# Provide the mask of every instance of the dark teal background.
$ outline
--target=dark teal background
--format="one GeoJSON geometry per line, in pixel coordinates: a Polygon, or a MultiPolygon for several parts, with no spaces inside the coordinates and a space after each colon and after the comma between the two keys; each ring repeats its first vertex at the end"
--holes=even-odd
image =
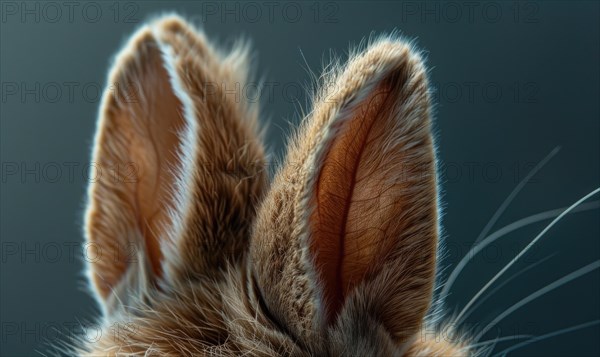
{"type": "MultiPolygon", "coordinates": [[[[291,131],[288,122],[297,123],[307,97],[298,91],[310,81],[306,67],[319,74],[332,49],[341,55],[365,37],[397,30],[426,52],[432,81],[436,90],[436,125],[445,215],[442,220],[448,248],[447,266],[461,258],[498,207],[525,174],[557,145],[562,150],[528,183],[496,225],[494,230],[528,215],[568,205],[600,185],[599,57],[600,37],[598,1],[499,2],[475,3],[463,1],[445,3],[406,1],[294,2],[275,6],[269,2],[201,2],[185,1],[111,2],[74,2],[73,13],[62,2],[4,1],[0,9],[1,103],[1,292],[1,356],[51,355],[50,346],[69,338],[69,331],[80,331],[79,325],[88,326],[97,312],[93,299],[86,293],[78,244],[83,240],[81,225],[87,181],[81,175],[89,160],[99,98],[97,88],[104,85],[110,58],[143,20],[164,11],[178,11],[204,27],[210,39],[227,44],[240,35],[252,41],[259,77],[276,85],[271,94],[262,96],[263,123],[270,122],[267,138],[274,157],[281,157],[285,135],[291,131]],[[61,338],[55,328],[67,335],[61,338]]],[[[554,257],[505,286],[472,315],[466,327],[481,327],[518,300],[574,270],[600,258],[599,209],[568,216],[549,233],[507,276],[553,253],[554,257]]],[[[529,304],[506,319],[485,338],[517,334],[538,335],[600,318],[600,275],[597,270],[529,304]]],[[[515,232],[476,258],[460,278],[448,300],[450,309],[460,309],[482,285],[544,227],[545,221],[515,232]]],[[[512,353],[523,356],[591,356],[600,354],[599,325],[550,339],[512,353]]],[[[512,343],[498,344],[497,352],[512,343]]]]}

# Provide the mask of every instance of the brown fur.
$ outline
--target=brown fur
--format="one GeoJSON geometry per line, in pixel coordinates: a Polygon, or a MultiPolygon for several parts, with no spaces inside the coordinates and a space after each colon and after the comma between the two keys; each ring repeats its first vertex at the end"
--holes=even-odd
{"type": "Polygon", "coordinates": [[[312,109],[290,144],[286,160],[268,187],[264,166],[264,151],[257,129],[258,108],[225,92],[248,80],[245,50],[237,48],[227,55],[213,48],[201,33],[175,16],[166,16],[140,28],[118,56],[108,81],[112,84],[137,86],[135,100],[124,101],[112,90],[105,91],[93,159],[101,166],[132,162],[140,167],[135,182],[117,182],[101,179],[91,184],[87,217],[87,239],[105,252],[135,246],[134,255],[105,255],[90,264],[91,279],[104,310],[101,339],[77,346],[81,355],[348,355],[467,356],[467,344],[436,337],[437,325],[427,319],[435,279],[438,238],[437,189],[427,76],[420,56],[401,40],[384,38],[370,44],[362,53],[353,53],[347,64],[325,77],[312,109]]]}

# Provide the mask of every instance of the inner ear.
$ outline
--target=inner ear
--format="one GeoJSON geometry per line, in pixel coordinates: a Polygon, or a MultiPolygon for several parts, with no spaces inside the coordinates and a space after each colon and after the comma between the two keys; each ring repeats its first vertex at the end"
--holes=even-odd
{"type": "Polygon", "coordinates": [[[150,277],[154,280],[162,275],[161,266],[161,243],[167,236],[171,225],[169,214],[174,202],[173,191],[182,168],[178,158],[182,147],[181,133],[186,124],[182,112],[182,104],[172,87],[169,74],[166,69],[163,54],[151,31],[144,28],[131,40],[126,48],[118,57],[109,78],[111,86],[104,94],[94,152],[94,164],[102,170],[103,175],[95,182],[90,185],[90,200],[87,216],[87,235],[92,243],[105,249],[101,260],[91,264],[93,280],[102,296],[107,298],[123,278],[132,264],[132,258],[144,258],[144,265],[153,269],[150,277]],[[130,255],[133,248],[136,252],[135,256],[130,255]]]}
{"type": "Polygon", "coordinates": [[[363,279],[373,265],[375,259],[385,259],[385,255],[393,246],[393,240],[385,238],[390,225],[394,224],[392,217],[402,205],[402,200],[395,195],[402,182],[394,182],[394,172],[385,171],[390,169],[381,166],[385,153],[380,151],[386,149],[379,143],[386,143],[389,132],[384,117],[393,116],[398,90],[393,85],[404,82],[399,77],[402,72],[396,71],[377,85],[374,91],[357,103],[351,104],[340,113],[336,135],[327,149],[316,183],[314,209],[310,220],[313,232],[311,248],[323,284],[327,287],[324,292],[330,322],[336,316],[343,304],[344,298],[353,287],[363,279]]]}
{"type": "Polygon", "coordinates": [[[137,215],[137,224],[144,238],[149,259],[155,276],[160,276],[162,255],[160,245],[165,228],[169,223],[168,210],[173,204],[173,191],[181,164],[179,158],[181,143],[180,135],[185,124],[182,114],[182,105],[172,89],[167,72],[164,67],[158,48],[153,47],[147,74],[142,77],[148,83],[138,83],[142,94],[141,101],[128,110],[119,112],[116,119],[129,143],[129,157],[137,174],[135,188],[130,193],[130,199],[134,204],[137,215]]]}

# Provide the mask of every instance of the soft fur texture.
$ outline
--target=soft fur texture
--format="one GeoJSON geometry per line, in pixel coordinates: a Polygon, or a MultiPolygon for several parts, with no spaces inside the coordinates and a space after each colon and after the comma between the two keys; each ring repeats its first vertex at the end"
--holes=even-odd
{"type": "Polygon", "coordinates": [[[247,52],[243,46],[223,54],[208,43],[204,35],[174,15],[156,19],[136,32],[116,59],[101,108],[93,159],[100,168],[130,164],[136,175],[132,181],[103,176],[90,185],[86,227],[87,239],[100,253],[89,265],[91,281],[104,311],[100,340],[82,342],[77,351],[83,355],[348,355],[461,356],[470,354],[464,344],[441,337],[438,322],[428,319],[435,281],[438,244],[438,218],[436,174],[427,73],[419,54],[408,44],[394,37],[371,41],[364,50],[352,53],[346,65],[336,65],[325,76],[310,112],[290,143],[285,161],[269,186],[266,175],[263,144],[257,132],[258,107],[226,92],[248,80],[247,52]]]}

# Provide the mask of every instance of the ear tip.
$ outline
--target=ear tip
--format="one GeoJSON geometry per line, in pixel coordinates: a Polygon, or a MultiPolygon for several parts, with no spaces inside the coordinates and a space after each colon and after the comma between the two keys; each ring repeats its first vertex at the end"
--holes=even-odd
{"type": "Polygon", "coordinates": [[[185,33],[193,34],[197,44],[207,45],[202,32],[198,30],[181,16],[175,13],[165,13],[150,19],[136,29],[113,58],[112,64],[108,76],[108,81],[109,85],[113,85],[122,83],[132,79],[136,80],[145,67],[149,65],[149,59],[153,57],[158,58],[164,50],[163,45],[175,42],[178,34],[185,33]]]}
{"type": "Polygon", "coordinates": [[[149,25],[145,24],[138,29],[127,41],[120,51],[114,56],[112,65],[108,75],[109,81],[109,85],[120,83],[128,76],[132,69],[138,69],[145,64],[138,60],[138,59],[147,55],[150,49],[156,47],[156,40],[149,25]]]}
{"type": "Polygon", "coordinates": [[[202,32],[194,23],[193,19],[173,11],[168,12],[163,12],[155,15],[149,18],[142,27],[142,28],[146,27],[152,30],[160,32],[170,32],[174,33],[183,32],[196,32],[200,33],[202,32]]]}
{"type": "Polygon", "coordinates": [[[156,17],[149,22],[149,25],[155,33],[157,37],[171,34],[188,33],[192,33],[197,36],[202,36],[203,32],[190,21],[189,21],[183,16],[176,13],[166,13],[156,17]]]}
{"type": "Polygon", "coordinates": [[[416,44],[416,40],[405,37],[400,35],[396,33],[386,34],[379,36],[376,40],[371,43],[371,48],[380,47],[394,54],[403,55],[407,54],[414,57],[421,58],[421,51],[416,44]]]}
{"type": "Polygon", "coordinates": [[[186,21],[183,16],[173,12],[164,13],[153,18],[150,22],[152,27],[161,27],[168,28],[174,30],[179,30],[187,27],[186,21]]]}
{"type": "Polygon", "coordinates": [[[126,43],[116,57],[118,59],[135,53],[144,49],[144,47],[149,45],[154,46],[160,41],[165,34],[173,34],[187,32],[202,33],[181,16],[175,13],[167,13],[158,16],[146,22],[135,31],[129,38],[126,43]]]}
{"type": "Polygon", "coordinates": [[[363,57],[379,63],[379,66],[391,69],[395,67],[408,65],[406,69],[416,74],[422,73],[426,73],[426,67],[423,52],[417,48],[413,41],[404,38],[395,34],[381,36],[373,42],[372,42],[364,52],[363,57]]]}

